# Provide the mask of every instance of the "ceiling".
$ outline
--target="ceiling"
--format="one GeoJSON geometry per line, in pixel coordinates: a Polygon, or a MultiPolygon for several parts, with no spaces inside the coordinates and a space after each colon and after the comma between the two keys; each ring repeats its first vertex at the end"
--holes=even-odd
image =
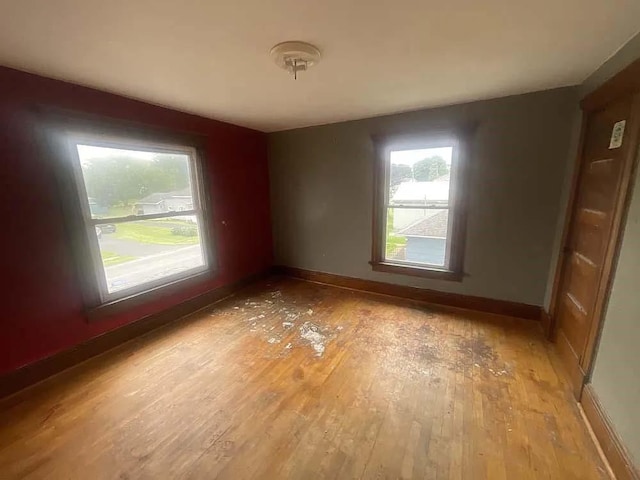
{"type": "Polygon", "coordinates": [[[168,107],[265,131],[274,131],[577,84],[581,82],[639,30],[640,0],[233,0],[0,0],[0,64],[108,91],[168,107]],[[268,52],[273,45],[286,40],[304,40],[319,46],[323,60],[296,81],[273,64],[268,52]]]}

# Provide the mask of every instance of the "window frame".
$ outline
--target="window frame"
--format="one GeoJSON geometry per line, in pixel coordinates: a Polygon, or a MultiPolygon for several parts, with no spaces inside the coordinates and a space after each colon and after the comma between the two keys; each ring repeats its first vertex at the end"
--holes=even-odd
{"type": "Polygon", "coordinates": [[[51,158],[54,165],[71,253],[75,257],[78,276],[82,289],[86,317],[89,322],[101,319],[172,294],[192,285],[211,280],[217,273],[217,263],[215,243],[209,210],[211,204],[208,188],[207,160],[204,152],[207,139],[200,136],[166,131],[124,121],[107,119],[70,112],[47,109],[38,110],[37,124],[40,128],[42,153],[51,158]],[[77,148],[78,144],[115,148],[184,154],[189,154],[189,174],[194,200],[193,209],[183,211],[141,215],[134,214],[122,217],[93,218],[91,213],[77,148]],[[204,262],[203,266],[109,294],[97,238],[94,233],[96,224],[114,224],[184,215],[195,215],[198,219],[198,231],[204,262]]]}
{"type": "Polygon", "coordinates": [[[374,175],[374,189],[372,231],[372,251],[370,265],[374,271],[423,277],[441,280],[460,281],[464,278],[464,258],[468,204],[468,181],[470,146],[470,140],[475,130],[475,125],[468,125],[452,129],[446,129],[396,134],[376,135],[372,137],[375,152],[374,175]],[[389,205],[390,155],[392,151],[426,149],[453,146],[448,205],[449,215],[444,267],[400,261],[393,261],[386,259],[386,236],[388,208],[410,208],[431,209],[429,205],[404,207],[389,205]]]}

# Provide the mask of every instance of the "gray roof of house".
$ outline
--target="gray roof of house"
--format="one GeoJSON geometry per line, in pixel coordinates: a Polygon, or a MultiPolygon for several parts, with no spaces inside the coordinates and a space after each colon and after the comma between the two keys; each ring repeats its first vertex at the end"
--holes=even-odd
{"type": "Polygon", "coordinates": [[[446,238],[448,227],[448,209],[445,209],[432,216],[420,219],[398,232],[399,235],[419,237],[427,237],[446,238]]]}

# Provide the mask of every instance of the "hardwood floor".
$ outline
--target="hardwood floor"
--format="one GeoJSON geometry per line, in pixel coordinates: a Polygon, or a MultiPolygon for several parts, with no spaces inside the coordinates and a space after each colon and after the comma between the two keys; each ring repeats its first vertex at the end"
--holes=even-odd
{"type": "Polygon", "coordinates": [[[608,477],[572,398],[571,389],[537,322],[460,311],[453,313],[401,300],[275,277],[194,315],[129,343],[0,402],[0,478],[41,479],[245,479],[382,478],[471,479],[600,479],[608,477]]]}

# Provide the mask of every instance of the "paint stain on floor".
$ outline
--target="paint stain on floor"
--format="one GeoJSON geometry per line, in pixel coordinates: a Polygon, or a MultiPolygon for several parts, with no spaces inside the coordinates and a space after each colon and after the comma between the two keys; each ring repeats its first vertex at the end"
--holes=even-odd
{"type": "Polygon", "coordinates": [[[248,299],[239,298],[231,308],[227,308],[223,314],[233,316],[249,326],[249,331],[268,343],[279,348],[278,355],[287,355],[295,348],[309,348],[315,357],[322,357],[329,343],[334,340],[343,327],[339,326],[334,327],[325,323],[315,314],[314,310],[321,306],[324,300],[322,296],[301,301],[285,294],[274,285],[272,289],[259,296],[253,296],[248,299]]]}

